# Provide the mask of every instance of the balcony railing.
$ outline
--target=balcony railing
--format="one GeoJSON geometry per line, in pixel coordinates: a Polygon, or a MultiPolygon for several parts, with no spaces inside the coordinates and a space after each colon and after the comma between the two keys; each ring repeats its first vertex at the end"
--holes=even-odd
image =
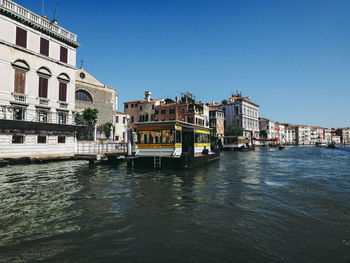
{"type": "Polygon", "coordinates": [[[39,104],[42,105],[47,106],[49,103],[49,99],[45,98],[40,98],[39,96],[38,101],[39,99],[39,104]]]}
{"type": "Polygon", "coordinates": [[[27,96],[24,94],[16,93],[12,93],[14,101],[25,102],[26,102],[26,100],[27,96]]]}
{"type": "Polygon", "coordinates": [[[25,18],[29,21],[50,30],[56,34],[75,42],[77,41],[77,35],[74,34],[51,22],[45,18],[38,15],[19,5],[9,0],[0,0],[0,8],[15,14],[23,18],[25,18]]]}
{"type": "Polygon", "coordinates": [[[66,109],[68,108],[68,103],[63,102],[59,102],[59,108],[66,109]]]}

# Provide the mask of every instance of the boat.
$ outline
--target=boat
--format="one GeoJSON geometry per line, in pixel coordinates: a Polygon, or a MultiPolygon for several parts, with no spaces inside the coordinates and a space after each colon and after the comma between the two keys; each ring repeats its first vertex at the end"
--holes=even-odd
{"type": "Polygon", "coordinates": [[[336,148],[336,143],[333,141],[328,144],[328,148],[336,148]]]}
{"type": "Polygon", "coordinates": [[[221,150],[226,151],[242,151],[253,150],[255,149],[254,145],[250,145],[249,143],[249,139],[245,137],[241,136],[224,136],[223,139],[224,139],[224,143],[221,149],[221,150]]]}
{"type": "Polygon", "coordinates": [[[205,163],[220,159],[220,154],[217,140],[211,137],[211,130],[213,129],[197,125],[180,121],[163,121],[161,122],[155,121],[153,122],[141,122],[135,123],[137,130],[137,143],[138,149],[136,153],[132,158],[128,158],[128,166],[138,168],[167,168],[184,169],[199,166],[205,163]]]}
{"type": "Polygon", "coordinates": [[[285,150],[285,146],[279,145],[278,148],[280,150],[285,150]]]}

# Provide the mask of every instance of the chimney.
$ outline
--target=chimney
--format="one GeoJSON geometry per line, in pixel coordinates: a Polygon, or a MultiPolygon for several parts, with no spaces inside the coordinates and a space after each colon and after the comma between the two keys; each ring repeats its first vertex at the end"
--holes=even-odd
{"type": "Polygon", "coordinates": [[[52,19],[54,20],[51,20],[51,24],[58,25],[58,21],[56,19],[52,19]]]}
{"type": "Polygon", "coordinates": [[[149,91],[145,91],[145,100],[150,101],[151,99],[151,92],[149,91]]]}
{"type": "Polygon", "coordinates": [[[176,105],[178,102],[178,97],[176,95],[175,99],[176,105]]]}

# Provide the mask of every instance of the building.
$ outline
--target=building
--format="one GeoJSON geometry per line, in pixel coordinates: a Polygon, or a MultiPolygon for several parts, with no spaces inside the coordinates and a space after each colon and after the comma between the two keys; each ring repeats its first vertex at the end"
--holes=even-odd
{"type": "Polygon", "coordinates": [[[278,136],[280,144],[284,144],[282,145],[286,144],[286,131],[285,127],[286,128],[284,124],[278,123],[278,136]]]}
{"type": "Polygon", "coordinates": [[[341,144],[348,145],[350,144],[350,128],[348,127],[344,128],[340,128],[336,129],[336,135],[340,136],[341,140],[341,144]]]}
{"type": "Polygon", "coordinates": [[[201,102],[196,102],[193,94],[186,92],[188,93],[182,93],[182,97],[179,101],[176,96],[175,101],[167,99],[164,103],[160,103],[155,109],[155,121],[166,121],[177,120],[198,125],[200,126],[209,127],[209,107],[201,102]]]}
{"type": "Polygon", "coordinates": [[[259,133],[259,105],[251,101],[251,97],[242,97],[241,93],[238,92],[235,94],[232,93],[232,95],[229,99],[224,100],[220,103],[214,103],[210,104],[210,106],[218,108],[225,112],[225,129],[229,125],[231,125],[234,120],[238,120],[243,129],[243,136],[250,138],[251,137],[257,137],[259,133]]]}
{"type": "Polygon", "coordinates": [[[292,125],[288,125],[284,124],[285,128],[285,144],[290,145],[295,145],[296,143],[296,130],[294,126],[292,125]]]}
{"type": "Polygon", "coordinates": [[[96,139],[110,139],[114,138],[113,133],[114,132],[110,132],[110,136],[106,136],[105,127],[104,127],[106,123],[110,123],[115,127],[115,120],[117,105],[118,96],[117,95],[116,89],[103,84],[96,79],[86,71],[82,68],[76,71],[75,99],[75,103],[76,111],[81,112],[85,109],[89,108],[98,110],[98,114],[96,131],[96,139]]]}
{"type": "Polygon", "coordinates": [[[325,143],[325,131],[323,127],[317,126],[311,126],[310,129],[310,142],[313,146],[314,145],[318,142],[321,143],[325,143]]]}
{"type": "Polygon", "coordinates": [[[75,132],[78,128],[74,124],[75,98],[76,49],[79,45],[76,35],[59,26],[57,20],[50,21],[9,0],[1,0],[0,5],[0,77],[1,81],[0,92],[0,158],[58,158],[74,156],[75,147],[75,132]]]}
{"type": "Polygon", "coordinates": [[[145,99],[143,100],[137,100],[126,102],[124,102],[124,112],[130,116],[129,123],[131,128],[134,132],[136,131],[136,127],[133,123],[140,122],[155,121],[155,107],[160,105],[165,100],[163,99],[151,99],[151,92],[146,90],[145,95],[145,99]]]}
{"type": "Polygon", "coordinates": [[[124,141],[126,144],[127,140],[128,123],[130,116],[125,113],[119,111],[115,111],[115,116],[114,135],[114,140],[117,142],[123,143],[124,141]]]}
{"type": "Polygon", "coordinates": [[[296,137],[296,144],[299,145],[310,145],[311,143],[311,133],[310,126],[304,125],[296,125],[296,133],[295,131],[296,137]]]}
{"type": "Polygon", "coordinates": [[[327,128],[326,129],[325,127],[324,132],[325,143],[328,144],[332,142],[332,134],[331,129],[327,128]]]}
{"type": "Polygon", "coordinates": [[[222,139],[222,138],[224,135],[224,119],[225,121],[224,111],[221,110],[217,108],[211,107],[209,107],[209,127],[213,129],[213,133],[217,138],[222,139]]]}
{"type": "Polygon", "coordinates": [[[274,139],[278,138],[278,136],[276,128],[276,123],[268,119],[264,118],[259,118],[259,126],[260,136],[261,138],[270,139],[274,139]]]}

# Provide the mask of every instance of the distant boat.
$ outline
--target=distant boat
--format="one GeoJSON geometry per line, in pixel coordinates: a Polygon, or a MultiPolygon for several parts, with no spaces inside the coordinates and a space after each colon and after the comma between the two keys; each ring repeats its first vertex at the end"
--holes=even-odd
{"type": "Polygon", "coordinates": [[[336,148],[336,146],[335,142],[331,142],[328,144],[328,148],[336,148]]]}

